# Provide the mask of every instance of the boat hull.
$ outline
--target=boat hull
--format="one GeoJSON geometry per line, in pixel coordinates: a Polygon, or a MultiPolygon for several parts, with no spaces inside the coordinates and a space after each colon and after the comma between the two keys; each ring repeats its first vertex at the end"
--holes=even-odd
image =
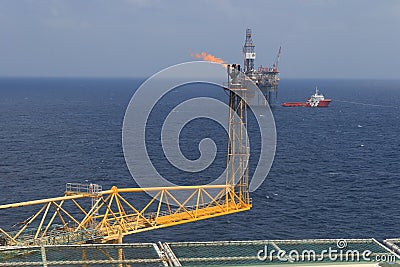
{"type": "Polygon", "coordinates": [[[307,103],[303,102],[286,102],[281,105],[284,107],[306,107],[307,105],[307,103]]]}
{"type": "Polygon", "coordinates": [[[328,107],[331,101],[331,99],[323,99],[325,100],[320,100],[317,105],[313,106],[308,102],[286,102],[281,105],[284,107],[328,107]]]}

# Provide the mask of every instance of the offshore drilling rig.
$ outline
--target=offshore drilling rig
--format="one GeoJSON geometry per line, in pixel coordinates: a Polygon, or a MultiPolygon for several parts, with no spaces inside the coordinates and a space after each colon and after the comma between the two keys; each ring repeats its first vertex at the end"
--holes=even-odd
{"type": "MultiPolygon", "coordinates": [[[[281,48],[280,46],[274,62],[271,67],[265,67],[261,65],[256,69],[255,66],[255,61],[256,55],[255,50],[255,46],[252,39],[252,30],[247,28],[246,33],[246,37],[244,45],[242,48],[244,63],[242,72],[257,85],[264,95],[256,101],[259,105],[264,105],[266,101],[269,104],[273,104],[277,100],[279,79],[279,73],[278,66],[280,58],[281,52],[281,48]]],[[[200,53],[191,53],[191,57],[202,60],[224,64],[228,64],[222,59],[214,56],[205,52],[200,53]]],[[[250,99],[256,97],[250,93],[246,96],[250,99]]]]}
{"type": "Polygon", "coordinates": [[[251,29],[247,29],[245,43],[243,47],[244,67],[244,73],[259,87],[268,103],[271,104],[277,99],[278,91],[279,77],[279,73],[278,66],[281,53],[281,47],[280,47],[276,57],[275,61],[271,67],[263,67],[261,64],[256,71],[254,64],[256,56],[255,50],[255,46],[252,39],[252,33],[251,29]]]}

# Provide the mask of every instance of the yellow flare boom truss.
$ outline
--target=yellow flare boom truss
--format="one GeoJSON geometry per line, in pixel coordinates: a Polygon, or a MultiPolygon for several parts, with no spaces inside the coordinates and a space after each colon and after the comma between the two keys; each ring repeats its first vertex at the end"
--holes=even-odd
{"type": "Polygon", "coordinates": [[[120,239],[124,236],[154,229],[167,227],[247,210],[251,209],[251,203],[243,199],[235,193],[235,187],[231,185],[203,185],[197,186],[159,187],[149,188],[118,188],[114,186],[110,190],[102,191],[96,194],[76,192],[66,192],[64,196],[60,197],[10,204],[0,205],[0,210],[34,205],[41,207],[35,214],[22,223],[22,227],[16,231],[7,232],[0,227],[0,231],[7,240],[7,245],[25,245],[71,243],[83,243],[91,239],[95,242],[113,242],[120,239]],[[143,197],[145,192],[153,192],[153,197],[146,202],[143,201],[140,207],[132,203],[138,203],[134,196],[141,193],[143,197]],[[177,192],[184,190],[187,196],[183,201],[178,201],[177,192]],[[90,200],[93,204],[85,209],[81,202],[90,200]]]}

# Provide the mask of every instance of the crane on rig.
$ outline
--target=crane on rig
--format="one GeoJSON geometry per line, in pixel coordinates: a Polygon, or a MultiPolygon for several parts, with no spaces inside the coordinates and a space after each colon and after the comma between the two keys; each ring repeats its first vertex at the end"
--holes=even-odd
{"type": "Polygon", "coordinates": [[[278,69],[279,62],[281,54],[281,48],[280,46],[275,60],[275,61],[273,65],[273,71],[275,72],[279,72],[278,69]]]}
{"type": "Polygon", "coordinates": [[[246,77],[238,64],[227,65],[228,79],[227,89],[229,97],[228,147],[225,184],[217,185],[202,185],[167,187],[133,188],[119,188],[115,186],[108,190],[104,190],[99,184],[83,184],[67,183],[64,196],[23,202],[0,205],[0,211],[22,207],[31,207],[36,210],[30,217],[23,222],[19,228],[9,231],[0,228],[0,245],[9,246],[53,245],[68,244],[99,243],[121,243],[124,236],[142,232],[196,221],[249,210],[252,206],[248,188],[248,174],[249,146],[247,135],[242,131],[247,128],[246,77]],[[185,191],[188,197],[184,200],[179,200],[175,195],[181,191],[185,191]],[[153,192],[153,197],[148,201],[143,203],[143,197],[146,192],[153,192]]]}

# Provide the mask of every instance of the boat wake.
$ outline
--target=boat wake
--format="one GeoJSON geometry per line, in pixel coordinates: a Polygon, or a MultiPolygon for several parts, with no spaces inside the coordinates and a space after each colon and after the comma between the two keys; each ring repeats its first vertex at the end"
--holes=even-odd
{"type": "Polygon", "coordinates": [[[339,102],[353,104],[368,106],[378,107],[393,108],[398,108],[396,109],[400,108],[399,106],[382,105],[378,104],[373,104],[365,103],[350,101],[339,100],[335,100],[335,102],[339,102]]]}

